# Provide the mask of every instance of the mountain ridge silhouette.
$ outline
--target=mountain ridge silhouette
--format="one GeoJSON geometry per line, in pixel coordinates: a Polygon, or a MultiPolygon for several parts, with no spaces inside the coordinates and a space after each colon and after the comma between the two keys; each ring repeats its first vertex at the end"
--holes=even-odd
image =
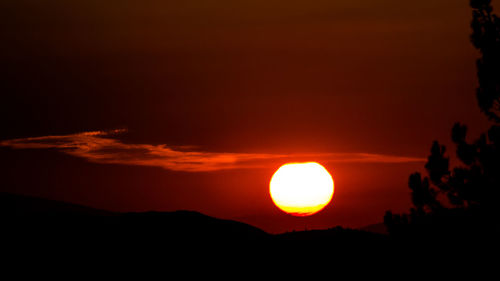
{"type": "MultiPolygon", "coordinates": [[[[25,259],[34,254],[39,262],[51,253],[57,253],[60,259],[66,257],[108,261],[126,259],[139,260],[146,257],[167,257],[182,263],[211,262],[217,263],[220,256],[235,263],[240,263],[244,260],[275,262],[280,259],[283,263],[312,260],[326,254],[333,260],[372,264],[387,261],[399,261],[410,260],[429,252],[436,243],[426,244],[428,240],[413,239],[409,240],[394,239],[390,235],[355,229],[345,228],[338,226],[327,229],[315,230],[293,231],[277,234],[268,233],[258,228],[241,222],[210,217],[199,212],[182,210],[170,212],[159,212],[155,211],[122,213],[105,211],[74,204],[22,195],[0,193],[0,237],[7,252],[21,259],[25,259]]],[[[462,249],[435,241],[444,248],[450,248],[455,252],[462,249]]],[[[479,253],[487,248],[470,248],[479,253]]],[[[454,258],[445,251],[441,253],[454,258]]],[[[380,225],[371,226],[377,230],[380,225]]]]}
{"type": "Polygon", "coordinates": [[[291,241],[325,240],[337,237],[347,241],[356,236],[355,240],[384,240],[383,235],[369,231],[353,229],[345,229],[339,226],[320,230],[293,231],[277,234],[271,234],[251,225],[234,220],[221,219],[205,215],[199,212],[186,210],[180,210],[169,212],[150,211],[142,212],[114,212],[92,208],[76,204],[30,196],[8,193],[0,193],[0,216],[5,225],[9,226],[8,231],[14,236],[30,234],[31,235],[41,235],[47,238],[58,237],[65,239],[73,235],[93,239],[120,237],[128,240],[133,239],[142,239],[146,237],[151,240],[200,241],[291,241]]]}

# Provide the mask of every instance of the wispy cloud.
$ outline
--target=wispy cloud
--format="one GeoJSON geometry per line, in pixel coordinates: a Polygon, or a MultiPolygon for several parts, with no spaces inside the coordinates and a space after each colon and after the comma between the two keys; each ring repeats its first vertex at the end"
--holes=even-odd
{"type": "Polygon", "coordinates": [[[204,172],[231,169],[266,167],[272,159],[285,162],[294,161],[352,162],[359,163],[398,163],[423,162],[427,159],[421,158],[364,153],[334,153],[312,154],[277,154],[255,153],[228,153],[197,151],[191,147],[184,147],[175,149],[166,145],[138,144],[129,144],[120,141],[115,135],[125,132],[124,130],[114,130],[110,131],[93,131],[67,135],[34,137],[1,141],[0,146],[10,147],[16,149],[57,149],[68,154],[86,159],[91,162],[107,164],[118,164],[160,167],[168,170],[194,172],[204,172]]]}

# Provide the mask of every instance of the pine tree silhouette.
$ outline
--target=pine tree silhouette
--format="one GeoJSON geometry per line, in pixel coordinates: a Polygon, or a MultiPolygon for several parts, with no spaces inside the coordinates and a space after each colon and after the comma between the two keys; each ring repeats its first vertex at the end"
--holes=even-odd
{"type": "Polygon", "coordinates": [[[496,232],[500,229],[499,217],[500,213],[499,201],[500,189],[500,20],[493,12],[490,0],[471,0],[470,5],[473,11],[471,43],[479,50],[481,56],[477,62],[477,72],[479,83],[476,95],[480,109],[493,123],[489,130],[474,141],[469,143],[467,139],[467,127],[459,123],[455,124],[452,129],[451,139],[456,146],[456,154],[461,164],[451,170],[445,147],[436,141],[432,145],[429,158],[425,166],[428,177],[423,177],[419,172],[409,176],[409,186],[414,207],[410,210],[410,214],[395,215],[388,211],[384,217],[384,222],[389,232],[393,235],[421,235],[422,231],[434,234],[438,231],[452,232],[459,228],[467,233],[484,230],[496,232]],[[448,199],[444,203],[437,199],[441,193],[448,199]]]}

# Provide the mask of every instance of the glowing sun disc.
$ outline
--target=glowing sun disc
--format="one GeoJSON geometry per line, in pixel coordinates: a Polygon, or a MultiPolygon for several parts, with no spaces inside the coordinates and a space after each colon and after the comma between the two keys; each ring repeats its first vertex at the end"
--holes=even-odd
{"type": "Polygon", "coordinates": [[[308,162],[306,163],[289,163],[282,166],[275,172],[270,181],[270,195],[275,205],[284,212],[297,216],[308,216],[316,213],[320,211],[329,204],[333,196],[334,190],[334,183],[331,175],[323,166],[315,162],[308,162]]]}

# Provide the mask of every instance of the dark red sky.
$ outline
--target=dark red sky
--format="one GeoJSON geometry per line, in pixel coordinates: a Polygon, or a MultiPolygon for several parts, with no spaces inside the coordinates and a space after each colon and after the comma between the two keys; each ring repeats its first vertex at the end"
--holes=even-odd
{"type": "Polygon", "coordinates": [[[0,124],[4,146],[0,148],[1,190],[62,200],[110,210],[127,211],[191,209],[218,217],[243,220],[271,232],[338,225],[357,227],[381,221],[385,210],[403,211],[410,208],[407,175],[422,168],[431,143],[435,138],[448,144],[451,126],[456,120],[469,124],[474,134],[486,127],[486,120],[479,112],[474,95],[476,84],[475,60],[478,55],[469,42],[471,11],[466,0],[400,1],[393,0],[309,1],[258,0],[222,1],[31,1],[0,1],[0,94],[0,124]],[[336,186],[333,204],[317,215],[299,219],[282,214],[272,203],[268,195],[268,182],[275,169],[290,159],[319,161],[332,172],[336,186]],[[121,133],[87,139],[77,133],[126,129],[121,133]],[[95,151],[82,151],[87,141],[99,142],[113,140],[95,151]],[[40,137],[28,143],[45,146],[35,149],[13,149],[13,138],[18,148],[26,148],[27,137],[40,137]],[[369,153],[372,160],[359,159],[359,153],[369,153]],[[45,136],[66,136],[48,140],[45,136]],[[61,149],[61,141],[70,146],[61,149]],[[219,162],[221,158],[237,162],[219,162]],[[186,158],[194,152],[196,159],[186,158]]]}

